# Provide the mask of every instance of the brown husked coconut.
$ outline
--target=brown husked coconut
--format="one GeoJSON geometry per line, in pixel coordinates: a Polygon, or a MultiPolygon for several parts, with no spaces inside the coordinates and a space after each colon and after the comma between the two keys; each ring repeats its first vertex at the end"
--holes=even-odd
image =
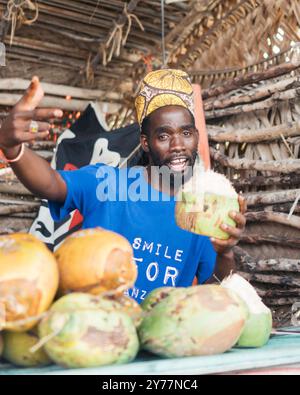
{"type": "Polygon", "coordinates": [[[70,292],[87,292],[95,295],[103,293],[120,293],[134,284],[137,276],[137,269],[133,259],[133,252],[130,243],[122,236],[114,232],[105,230],[100,228],[80,230],[74,233],[65,240],[55,253],[59,269],[60,279],[59,289],[61,294],[66,294],[70,292]]]}
{"type": "Polygon", "coordinates": [[[194,233],[222,239],[228,239],[229,235],[220,228],[220,225],[224,223],[235,228],[236,224],[229,216],[229,211],[240,211],[238,199],[238,195],[227,178],[221,174],[210,171],[196,171],[193,176],[181,189],[177,200],[175,214],[177,225],[184,229],[194,233]]]}
{"type": "Polygon", "coordinates": [[[40,315],[47,310],[54,298],[58,287],[58,267],[54,256],[48,249],[45,244],[32,235],[19,233],[10,235],[0,236],[0,330],[4,329],[16,331],[25,331],[32,328],[36,324],[37,320],[31,319],[40,315]]]}

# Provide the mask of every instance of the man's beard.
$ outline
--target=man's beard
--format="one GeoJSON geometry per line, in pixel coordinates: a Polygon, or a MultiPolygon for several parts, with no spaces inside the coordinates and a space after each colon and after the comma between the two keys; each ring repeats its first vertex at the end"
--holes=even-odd
{"type": "Polygon", "coordinates": [[[185,155],[187,161],[185,169],[182,171],[174,171],[170,166],[170,160],[174,158],[168,158],[164,160],[161,159],[160,156],[153,152],[149,146],[149,151],[152,161],[152,165],[150,166],[155,166],[158,170],[165,169],[161,173],[167,172],[169,177],[165,179],[170,182],[170,186],[173,187],[177,185],[182,185],[190,179],[193,175],[193,171],[197,156],[197,150],[193,151],[192,155],[188,156],[185,155]]]}

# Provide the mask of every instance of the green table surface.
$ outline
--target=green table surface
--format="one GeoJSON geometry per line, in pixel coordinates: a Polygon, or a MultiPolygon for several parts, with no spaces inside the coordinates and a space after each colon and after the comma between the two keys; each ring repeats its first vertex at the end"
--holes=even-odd
{"type": "Polygon", "coordinates": [[[120,365],[113,365],[93,368],[77,369],[67,369],[54,365],[42,368],[17,368],[10,365],[0,365],[0,375],[28,375],[32,374],[47,375],[58,375],[62,374],[77,375],[87,374],[92,375],[142,375],[157,374],[166,375],[170,374],[177,375],[181,375],[188,374],[193,375],[222,373],[242,370],[262,368],[277,366],[299,364],[300,362],[300,334],[295,334],[291,335],[280,335],[272,336],[269,341],[264,347],[256,349],[242,349],[234,348],[226,353],[212,356],[191,357],[179,358],[165,359],[154,356],[147,353],[140,353],[134,361],[128,364],[120,365]]]}

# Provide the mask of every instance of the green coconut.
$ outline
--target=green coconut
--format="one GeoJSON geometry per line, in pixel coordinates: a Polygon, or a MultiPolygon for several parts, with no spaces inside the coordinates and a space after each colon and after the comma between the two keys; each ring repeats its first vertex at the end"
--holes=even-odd
{"type": "Polygon", "coordinates": [[[53,361],[60,365],[72,368],[78,368],[127,363],[134,359],[139,349],[139,343],[134,323],[131,317],[127,314],[123,312],[121,308],[116,308],[117,303],[108,299],[97,297],[88,294],[72,293],[61,298],[52,305],[48,315],[43,319],[39,325],[39,335],[41,339],[46,341],[44,347],[47,353],[53,361]]]}
{"type": "Polygon", "coordinates": [[[114,303],[115,309],[117,309],[127,314],[133,321],[136,327],[137,327],[141,324],[142,320],[143,312],[142,308],[138,303],[137,301],[128,296],[124,295],[118,295],[110,297],[105,297],[112,303],[114,303]]]}
{"type": "Polygon", "coordinates": [[[262,347],[267,343],[270,337],[272,329],[272,314],[270,309],[264,304],[252,285],[246,280],[238,274],[233,274],[222,281],[222,286],[237,293],[241,299],[245,302],[249,311],[248,319],[239,339],[236,346],[241,347],[262,347]]]}
{"type": "Polygon", "coordinates": [[[179,289],[180,288],[168,287],[161,287],[155,289],[148,294],[146,298],[141,304],[141,308],[145,311],[149,311],[162,300],[170,295],[175,289],[179,289]]]}
{"type": "Polygon", "coordinates": [[[31,348],[39,342],[39,338],[35,330],[31,330],[27,332],[3,332],[3,340],[4,344],[3,351],[3,358],[9,362],[15,365],[23,367],[40,367],[50,365],[51,361],[49,357],[46,353],[43,348],[40,348],[36,351],[32,353],[31,348]]]}
{"type": "Polygon", "coordinates": [[[238,195],[227,178],[221,174],[210,171],[202,171],[195,174],[183,187],[178,194],[176,203],[175,216],[178,226],[191,232],[198,234],[225,240],[229,238],[229,234],[223,231],[220,227],[222,223],[235,228],[236,224],[229,214],[230,211],[240,211],[238,199],[238,195]]]}
{"type": "Polygon", "coordinates": [[[86,293],[74,292],[71,297],[62,297],[55,302],[55,305],[52,305],[51,312],[52,310],[59,311],[76,311],[82,309],[104,309],[110,311],[120,311],[126,313],[134,322],[135,326],[139,325],[142,319],[142,309],[138,303],[133,299],[125,295],[121,294],[113,296],[105,296],[101,295],[97,296],[86,293]]]}
{"type": "Polygon", "coordinates": [[[139,328],[139,335],[142,348],[163,357],[177,357],[218,354],[229,350],[238,340],[245,325],[248,312],[242,300],[233,292],[217,285],[202,285],[185,288],[175,289],[166,297],[153,306],[146,314],[139,328]]]}

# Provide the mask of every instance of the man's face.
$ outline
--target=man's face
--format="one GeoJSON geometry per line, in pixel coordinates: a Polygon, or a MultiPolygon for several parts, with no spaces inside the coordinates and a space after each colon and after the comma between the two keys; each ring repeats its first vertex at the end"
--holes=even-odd
{"type": "Polygon", "coordinates": [[[149,155],[149,164],[152,166],[167,166],[175,177],[186,173],[194,165],[197,153],[198,141],[198,132],[194,125],[192,117],[189,111],[183,107],[179,106],[167,106],[156,110],[150,115],[148,136],[141,135],[141,143],[143,148],[149,155]]]}

